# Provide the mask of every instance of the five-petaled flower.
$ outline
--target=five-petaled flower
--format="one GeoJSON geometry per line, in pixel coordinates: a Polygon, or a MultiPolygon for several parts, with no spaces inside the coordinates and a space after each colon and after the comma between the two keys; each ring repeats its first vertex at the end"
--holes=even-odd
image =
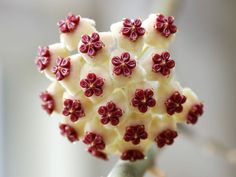
{"type": "Polygon", "coordinates": [[[79,15],[75,15],[71,13],[69,13],[67,17],[65,18],[67,19],[61,20],[56,24],[58,25],[61,32],[63,33],[67,33],[72,32],[76,29],[80,22],[80,17],[79,15]]]}
{"type": "Polygon", "coordinates": [[[70,74],[71,65],[70,60],[70,58],[66,58],[58,57],[56,61],[56,65],[54,67],[53,65],[52,72],[56,75],[56,79],[59,81],[63,80],[66,77],[70,74]]]}
{"type": "Polygon", "coordinates": [[[64,108],[62,114],[66,116],[70,116],[70,120],[73,122],[75,122],[81,118],[85,116],[84,109],[82,107],[80,100],[76,100],[66,99],[64,102],[64,108]]]}
{"type": "Polygon", "coordinates": [[[41,92],[40,97],[42,101],[41,107],[42,105],[42,107],[49,115],[52,114],[53,110],[54,112],[55,106],[55,102],[53,96],[46,91],[42,93],[41,92]]]}
{"type": "Polygon", "coordinates": [[[81,40],[82,42],[82,43],[79,48],[80,52],[83,53],[88,53],[86,54],[90,57],[94,57],[97,53],[99,51],[105,46],[103,42],[100,39],[100,38],[99,34],[94,32],[91,36],[87,35],[88,34],[83,35],[81,40]]]}
{"type": "Polygon", "coordinates": [[[124,36],[128,37],[131,41],[136,41],[139,37],[144,35],[145,34],[145,30],[142,26],[141,28],[142,22],[140,19],[136,19],[132,20],[127,18],[123,20],[123,26],[121,30],[121,32],[124,36]]]}
{"type": "Polygon", "coordinates": [[[121,156],[121,159],[124,160],[128,160],[133,161],[140,160],[144,159],[144,155],[141,151],[137,150],[128,150],[124,152],[123,152],[121,156]]]}
{"type": "Polygon", "coordinates": [[[159,148],[161,148],[165,146],[166,145],[170,145],[174,143],[174,140],[178,135],[176,131],[170,129],[166,129],[168,130],[165,130],[160,133],[156,136],[155,140],[154,140],[159,148]]]}
{"type": "Polygon", "coordinates": [[[101,151],[105,149],[105,143],[102,136],[92,132],[86,132],[86,134],[83,140],[84,143],[88,145],[89,145],[88,150],[87,148],[88,152],[89,152],[93,155],[99,158],[101,158],[105,160],[107,160],[107,155],[103,152],[101,151]]]}
{"type": "Polygon", "coordinates": [[[87,78],[81,80],[80,82],[80,86],[85,89],[84,95],[88,97],[91,97],[94,93],[96,96],[100,96],[103,92],[103,88],[102,88],[104,84],[104,79],[100,77],[96,76],[97,75],[93,73],[89,73],[87,76],[87,78]]]}
{"type": "Polygon", "coordinates": [[[166,76],[170,74],[170,70],[175,67],[175,61],[171,59],[170,60],[170,56],[169,52],[163,52],[160,54],[155,54],[152,58],[153,63],[152,67],[152,71],[156,73],[160,73],[164,76],[166,76]]]}
{"type": "Polygon", "coordinates": [[[154,28],[162,34],[163,36],[168,37],[172,34],[176,33],[177,32],[177,28],[174,24],[174,17],[172,16],[167,16],[167,17],[162,14],[158,14],[156,20],[156,24],[155,22],[154,28]]]}
{"type": "Polygon", "coordinates": [[[145,130],[145,126],[143,125],[136,125],[134,126],[130,126],[126,128],[126,131],[123,137],[124,140],[128,142],[130,141],[135,145],[139,144],[141,139],[143,139],[141,140],[147,139],[148,135],[146,131],[145,130]]]}
{"type": "Polygon", "coordinates": [[[188,113],[187,118],[187,123],[189,124],[193,124],[197,123],[198,119],[198,117],[202,115],[203,113],[203,109],[204,105],[201,103],[197,104],[196,104],[191,107],[188,113]]]}
{"type": "Polygon", "coordinates": [[[50,62],[50,54],[49,47],[39,47],[38,50],[38,56],[36,58],[35,62],[38,67],[39,70],[41,71],[45,69],[49,66],[50,62]]]}
{"type": "Polygon", "coordinates": [[[67,137],[70,142],[78,141],[78,135],[75,129],[69,125],[65,124],[60,124],[59,127],[61,131],[61,133],[62,135],[67,137]]]}
{"type": "Polygon", "coordinates": [[[106,106],[100,106],[98,110],[98,114],[101,115],[101,123],[104,124],[108,124],[110,121],[111,125],[115,126],[119,124],[119,120],[120,118],[123,114],[122,109],[118,108],[114,102],[111,101],[107,103],[106,106]]]}
{"type": "Polygon", "coordinates": [[[133,59],[131,59],[130,54],[127,52],[123,52],[125,53],[122,53],[120,57],[118,56],[114,56],[112,59],[112,63],[114,67],[113,69],[113,73],[117,75],[121,75],[122,74],[126,77],[131,75],[132,74],[132,70],[136,67],[136,61],[133,59]]]}
{"type": "Polygon", "coordinates": [[[174,113],[178,113],[182,112],[183,108],[182,104],[186,102],[186,98],[183,94],[182,96],[178,91],[175,91],[167,100],[165,103],[167,111],[167,112],[169,115],[173,115],[174,113]]]}
{"type": "Polygon", "coordinates": [[[134,107],[138,107],[139,111],[143,113],[147,112],[149,106],[150,107],[154,107],[156,104],[156,100],[152,97],[154,96],[154,92],[150,89],[144,89],[146,90],[140,89],[136,89],[134,97],[132,100],[132,104],[134,107]]]}

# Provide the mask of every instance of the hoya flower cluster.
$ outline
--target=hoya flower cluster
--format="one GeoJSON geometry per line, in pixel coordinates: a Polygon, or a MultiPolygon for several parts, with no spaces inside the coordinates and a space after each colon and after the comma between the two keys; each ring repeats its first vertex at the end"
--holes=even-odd
{"type": "Polygon", "coordinates": [[[174,78],[175,59],[167,48],[169,44],[173,39],[177,30],[172,16],[165,16],[161,14],[151,14],[146,20],[126,18],[119,22],[111,25],[111,32],[97,32],[94,21],[74,14],[70,14],[58,23],[60,34],[60,42],[44,47],[40,47],[35,61],[38,68],[52,83],[47,90],[41,93],[42,107],[49,115],[58,114],[63,118],[58,130],[71,142],[81,141],[87,145],[88,152],[97,157],[106,160],[110,154],[117,154],[124,160],[133,161],[143,159],[147,150],[155,143],[157,148],[173,144],[174,140],[178,135],[177,128],[177,123],[195,124],[203,113],[203,105],[192,90],[188,88],[182,88],[174,78]]]}

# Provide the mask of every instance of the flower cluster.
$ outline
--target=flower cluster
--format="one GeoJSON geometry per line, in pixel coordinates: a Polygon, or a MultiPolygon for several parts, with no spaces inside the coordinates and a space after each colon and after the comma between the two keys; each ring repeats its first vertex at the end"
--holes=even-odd
{"type": "Polygon", "coordinates": [[[60,37],[60,43],[40,48],[35,61],[38,68],[52,83],[45,92],[40,95],[42,102],[42,108],[49,114],[60,114],[63,120],[59,127],[62,135],[66,137],[70,142],[81,141],[87,145],[87,151],[92,155],[106,161],[111,154],[119,154],[122,160],[136,161],[144,159],[147,151],[154,142],[158,148],[173,144],[177,134],[177,123],[195,124],[203,113],[203,105],[191,89],[181,87],[174,77],[174,68],[176,64],[168,50],[168,45],[174,38],[177,28],[174,24],[174,18],[158,14],[152,14],[146,20],[126,18],[110,26],[112,31],[99,33],[95,28],[95,21],[70,13],[65,20],[61,20],[58,24],[61,32],[60,37]]]}

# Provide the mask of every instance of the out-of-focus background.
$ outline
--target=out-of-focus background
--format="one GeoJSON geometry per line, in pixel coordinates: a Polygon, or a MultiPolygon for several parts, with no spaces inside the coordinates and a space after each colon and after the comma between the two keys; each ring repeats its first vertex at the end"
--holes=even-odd
{"type": "MultiPolygon", "coordinates": [[[[58,125],[41,110],[38,93],[45,89],[49,83],[43,76],[39,74],[33,62],[38,45],[48,45],[59,41],[59,37],[56,22],[64,17],[70,11],[96,20],[98,29],[102,31],[109,30],[109,25],[125,17],[147,17],[149,13],[155,12],[163,7],[167,0],[61,0],[0,0],[0,127],[0,177],[95,177],[106,176],[116,160],[114,157],[110,162],[103,162],[92,157],[84,152],[84,146],[81,142],[72,145],[62,138],[58,130],[58,125]]],[[[176,0],[176,4],[181,3],[178,10],[176,22],[179,28],[179,32],[172,46],[172,52],[177,64],[177,75],[183,86],[190,86],[205,102],[205,113],[197,125],[191,128],[203,139],[214,139],[221,142],[229,147],[236,147],[236,119],[235,115],[236,85],[236,60],[235,56],[236,24],[235,0],[176,0]]],[[[159,157],[159,167],[165,171],[168,177],[222,177],[236,177],[236,167],[226,161],[220,156],[212,155],[206,152],[199,141],[195,142],[181,135],[174,145],[166,149],[159,157]]]]}

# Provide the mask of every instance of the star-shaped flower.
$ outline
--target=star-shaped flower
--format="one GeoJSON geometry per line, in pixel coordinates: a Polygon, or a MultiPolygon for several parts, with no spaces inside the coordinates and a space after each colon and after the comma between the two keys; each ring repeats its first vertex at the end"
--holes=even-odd
{"type": "Polygon", "coordinates": [[[61,133],[62,135],[67,137],[70,142],[78,141],[78,137],[77,133],[75,129],[69,125],[65,124],[60,124],[59,127],[61,131],[61,133]]]}
{"type": "Polygon", "coordinates": [[[144,155],[141,151],[137,150],[128,150],[124,152],[123,151],[121,158],[123,160],[128,160],[133,161],[140,160],[144,159],[145,156],[144,155]]]}
{"type": "Polygon", "coordinates": [[[41,92],[40,97],[43,103],[41,105],[42,107],[49,115],[52,114],[53,110],[54,112],[55,106],[55,102],[52,95],[51,94],[50,95],[47,91],[42,93],[41,92]]]}
{"type": "Polygon", "coordinates": [[[169,97],[165,103],[167,111],[167,112],[169,115],[173,115],[175,113],[179,113],[183,111],[183,107],[182,104],[186,102],[186,97],[183,95],[182,95],[177,91],[175,92],[169,97]]]}
{"type": "Polygon", "coordinates": [[[121,30],[121,33],[125,36],[129,38],[130,40],[134,42],[135,41],[140,37],[144,35],[145,34],[145,30],[142,26],[141,28],[142,22],[140,19],[136,19],[132,20],[127,18],[123,20],[123,26],[121,30]]]}
{"type": "Polygon", "coordinates": [[[202,103],[197,104],[193,105],[189,111],[188,115],[187,116],[187,123],[189,124],[193,124],[197,123],[198,119],[198,117],[202,115],[203,113],[203,107],[204,107],[202,103]]]}
{"type": "Polygon", "coordinates": [[[38,67],[39,70],[41,71],[45,69],[49,66],[50,62],[50,54],[49,47],[39,47],[38,52],[38,56],[36,58],[35,62],[38,67]]]}
{"type": "Polygon", "coordinates": [[[174,140],[178,135],[176,131],[169,129],[163,131],[158,135],[157,135],[154,141],[156,142],[158,147],[161,148],[165,146],[166,144],[169,145],[173,144],[174,140]]]}
{"type": "Polygon", "coordinates": [[[71,13],[69,14],[68,15],[65,20],[60,20],[57,25],[58,25],[61,32],[63,33],[67,33],[72,32],[76,29],[80,22],[80,16],[77,16],[71,13]]]}
{"type": "Polygon", "coordinates": [[[174,17],[172,16],[168,16],[166,17],[162,14],[158,14],[156,20],[155,29],[163,35],[163,36],[168,37],[172,34],[176,33],[177,32],[177,28],[174,24],[174,17]]]}
{"type": "Polygon", "coordinates": [[[153,98],[154,94],[152,90],[150,89],[143,90],[141,89],[136,89],[134,98],[132,100],[132,104],[134,107],[138,107],[139,111],[143,113],[147,112],[149,106],[150,107],[154,107],[156,104],[156,100],[153,98]]]}
{"type": "Polygon", "coordinates": [[[113,57],[112,59],[112,63],[114,67],[113,69],[113,73],[117,75],[121,75],[122,74],[126,77],[130,76],[132,74],[132,70],[136,67],[136,61],[133,59],[131,59],[130,54],[127,52],[123,52],[125,53],[122,53],[120,57],[118,56],[113,57]]]}
{"type": "Polygon", "coordinates": [[[91,97],[94,93],[96,96],[100,96],[103,92],[103,88],[102,88],[104,84],[104,79],[100,77],[97,77],[96,74],[92,73],[89,73],[87,76],[87,78],[81,80],[80,82],[80,86],[85,89],[84,95],[88,97],[91,97]]]}
{"type": "Polygon", "coordinates": [[[152,71],[156,73],[160,73],[164,76],[166,76],[170,74],[170,70],[175,67],[175,61],[171,59],[170,60],[170,56],[169,52],[162,52],[161,55],[157,54],[155,54],[152,58],[153,63],[152,67],[152,71]]]}
{"type": "Polygon", "coordinates": [[[80,119],[80,118],[85,116],[85,114],[81,104],[80,100],[76,100],[66,99],[64,102],[64,108],[62,114],[66,116],[69,116],[71,121],[74,122],[75,122],[80,119]]]}
{"type": "Polygon", "coordinates": [[[105,46],[103,42],[100,39],[100,38],[99,34],[94,32],[94,34],[93,32],[91,36],[90,36],[86,34],[82,36],[82,43],[79,48],[80,52],[83,53],[88,53],[86,54],[90,57],[94,57],[97,53],[99,51],[105,46]]]}
{"type": "Polygon", "coordinates": [[[56,65],[52,68],[52,72],[56,75],[56,79],[59,81],[63,80],[65,77],[69,76],[71,67],[70,58],[66,58],[58,57],[56,61],[56,65]]]}
{"type": "Polygon", "coordinates": [[[111,101],[107,103],[106,106],[100,106],[98,110],[98,114],[101,115],[101,123],[104,124],[108,124],[110,121],[112,126],[113,125],[114,126],[119,124],[119,120],[122,115],[123,114],[121,109],[119,107],[118,108],[114,102],[111,101]]]}
{"type": "Polygon", "coordinates": [[[141,139],[143,139],[141,140],[147,139],[148,135],[146,131],[145,130],[145,126],[143,125],[136,125],[134,126],[130,126],[126,128],[126,131],[124,135],[123,139],[128,142],[130,141],[135,145],[139,144],[141,139]]]}

